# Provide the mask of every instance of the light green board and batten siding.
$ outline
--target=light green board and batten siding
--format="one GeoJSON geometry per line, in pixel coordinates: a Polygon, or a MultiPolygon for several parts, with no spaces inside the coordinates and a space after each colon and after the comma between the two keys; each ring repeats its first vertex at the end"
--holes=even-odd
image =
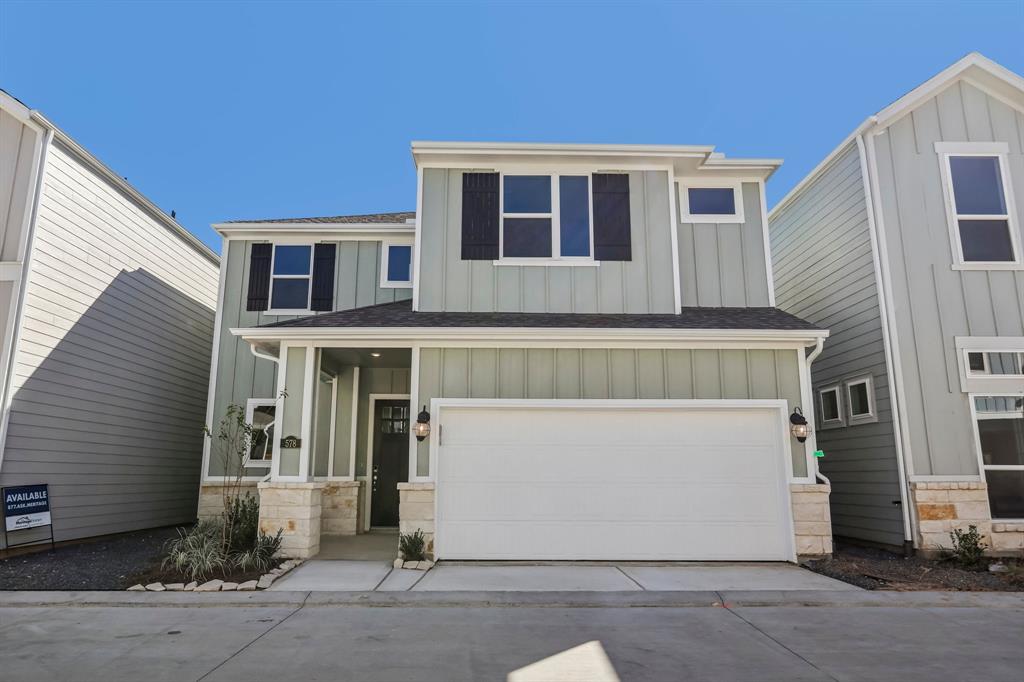
{"type": "Polygon", "coordinates": [[[834,534],[898,546],[903,542],[903,521],[900,506],[900,485],[881,319],[858,146],[852,142],[798,197],[772,215],[771,233],[777,306],[831,331],[821,355],[812,363],[812,383],[816,388],[839,382],[848,377],[872,375],[879,422],[817,431],[817,444],[827,454],[819,463],[822,472],[833,482],[830,500],[834,534]]]}
{"type": "MultiPolygon", "coordinates": [[[[251,352],[248,344],[230,333],[231,328],[252,327],[293,318],[294,316],[268,315],[262,312],[245,310],[250,256],[252,241],[232,240],[224,243],[229,244],[222,266],[226,268],[224,287],[214,398],[213,424],[217,424],[230,404],[244,405],[249,398],[276,398],[276,365],[268,360],[256,358],[251,352]]],[[[380,289],[380,241],[341,241],[338,246],[335,274],[334,309],[342,310],[407,299],[411,298],[411,289],[380,289]]],[[[210,456],[208,476],[222,476],[223,467],[216,457],[210,456]]],[[[267,468],[249,467],[246,473],[251,476],[262,476],[269,472],[267,468]]]]}
{"type": "Polygon", "coordinates": [[[626,313],[671,313],[676,311],[672,229],[678,230],[679,271],[683,306],[767,306],[769,302],[759,184],[743,183],[744,224],[672,224],[672,202],[676,202],[678,192],[670,184],[668,171],[635,171],[629,172],[632,260],[623,262],[604,261],[597,266],[563,267],[493,265],[491,261],[461,260],[462,170],[428,169],[424,170],[420,243],[419,309],[424,311],[626,313]]]}
{"type": "Polygon", "coordinates": [[[1024,336],[1024,271],[959,271],[951,269],[952,254],[940,174],[940,158],[934,148],[935,142],[1003,142],[1009,147],[1007,159],[1016,202],[1018,226],[1024,226],[1024,115],[962,80],[922,104],[874,139],[881,194],[876,198],[883,216],[895,308],[894,321],[898,339],[914,475],[975,475],[979,474],[968,397],[961,390],[954,338],[958,336],[1024,336]]]}
{"type": "MultiPolygon", "coordinates": [[[[790,408],[800,404],[799,359],[796,350],[665,350],[607,349],[425,348],[420,351],[417,405],[429,405],[431,398],[585,399],[786,399],[790,408]]],[[[806,465],[804,445],[792,440],[794,476],[806,476],[806,465]]],[[[428,442],[418,445],[417,472],[420,476],[428,475],[429,451],[428,442]]]]}

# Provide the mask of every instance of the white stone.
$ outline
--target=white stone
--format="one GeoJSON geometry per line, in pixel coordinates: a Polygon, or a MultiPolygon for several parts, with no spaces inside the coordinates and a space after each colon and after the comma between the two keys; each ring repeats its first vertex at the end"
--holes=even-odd
{"type": "Polygon", "coordinates": [[[277,576],[269,573],[262,576],[257,583],[257,589],[266,589],[270,587],[273,583],[277,576]]]}
{"type": "Polygon", "coordinates": [[[158,582],[154,582],[146,585],[145,588],[146,591],[162,592],[166,589],[163,584],[158,582]]]}
{"type": "Polygon", "coordinates": [[[402,558],[396,558],[393,563],[393,567],[399,569],[403,567],[404,561],[402,558]]]}
{"type": "Polygon", "coordinates": [[[188,583],[188,584],[184,586],[184,591],[195,591],[199,584],[195,581],[193,581],[188,583]]]}
{"type": "Polygon", "coordinates": [[[994,563],[990,564],[988,570],[993,573],[1006,573],[1010,570],[1005,564],[1001,563],[994,563]]]}
{"type": "Polygon", "coordinates": [[[164,586],[167,591],[183,591],[185,587],[184,583],[171,583],[164,586]]]}
{"type": "Polygon", "coordinates": [[[257,580],[250,580],[237,585],[237,591],[254,591],[256,588],[258,583],[257,580]]]}
{"type": "Polygon", "coordinates": [[[200,592],[220,591],[221,587],[224,583],[224,581],[218,579],[214,579],[199,585],[195,588],[195,591],[200,592]]]}
{"type": "Polygon", "coordinates": [[[238,583],[234,582],[223,582],[221,586],[221,591],[236,591],[238,587],[238,583]]]}
{"type": "Polygon", "coordinates": [[[420,570],[428,570],[434,566],[434,562],[429,560],[425,560],[420,562],[420,570]]]}
{"type": "Polygon", "coordinates": [[[140,584],[137,584],[127,588],[127,591],[146,591],[146,587],[140,584]]]}

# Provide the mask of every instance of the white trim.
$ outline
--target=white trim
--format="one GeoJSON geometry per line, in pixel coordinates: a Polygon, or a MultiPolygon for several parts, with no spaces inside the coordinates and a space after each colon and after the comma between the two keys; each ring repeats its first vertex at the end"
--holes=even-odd
{"type": "MultiPolygon", "coordinates": [[[[790,483],[806,483],[806,479],[793,477],[792,464],[793,459],[788,417],[790,405],[783,399],[532,399],[432,398],[430,410],[434,424],[429,437],[430,447],[430,474],[427,480],[435,482],[434,519],[438,519],[437,508],[439,493],[436,480],[437,461],[444,408],[519,408],[626,409],[654,410],[691,409],[772,409],[778,412],[780,456],[782,460],[779,465],[785,475],[780,477],[780,491],[784,507],[782,511],[787,521],[790,561],[796,561],[794,524],[792,516],[790,483]]],[[[443,558],[443,537],[435,530],[435,556],[443,558]]]]}
{"type": "MultiPolygon", "coordinates": [[[[1022,393],[972,393],[968,395],[975,450],[980,480],[987,484],[986,470],[1001,471],[1024,471],[1024,465],[985,465],[980,438],[980,430],[978,424],[979,419],[976,407],[975,398],[1004,397],[1022,398],[1022,393]]],[[[1007,518],[997,517],[991,512],[991,502],[990,507],[990,514],[992,522],[1011,523],[1022,522],[1024,519],[1011,517],[1007,518]]]]}
{"type": "Polygon", "coordinates": [[[498,266],[513,266],[517,267],[530,266],[557,267],[599,267],[602,261],[537,258],[521,257],[523,258],[509,258],[498,260],[493,260],[491,265],[498,266]]]}
{"type": "Polygon", "coordinates": [[[680,210],[680,223],[703,223],[724,224],[745,223],[742,186],[738,180],[726,179],[682,177],[677,179],[680,210]],[[733,190],[734,214],[695,214],[690,211],[688,192],[691,189],[729,189],[733,190]]]}
{"type": "MultiPolygon", "coordinates": [[[[393,246],[405,246],[414,247],[414,238],[410,237],[405,237],[401,238],[389,238],[381,241],[380,273],[379,282],[380,288],[413,288],[413,279],[403,281],[397,280],[392,281],[388,278],[388,274],[390,257],[390,248],[393,246]]],[[[409,269],[410,278],[414,277],[413,258],[415,249],[411,247],[409,269]]]]}
{"type": "MultiPolygon", "coordinates": [[[[803,448],[806,473],[804,477],[797,477],[790,467],[790,482],[813,484],[817,482],[816,477],[817,467],[813,453],[817,449],[814,411],[811,384],[811,379],[808,358],[804,349],[797,349],[800,390],[801,411],[808,423],[808,435],[804,442],[799,445],[803,448]]],[[[786,438],[792,449],[791,423],[788,418],[791,409],[787,404],[785,431],[786,438]]]]}
{"type": "Polygon", "coordinates": [[[968,353],[981,353],[988,369],[989,365],[988,353],[1024,354],[1024,337],[979,337],[959,336],[954,338],[960,380],[961,392],[990,395],[1004,393],[1008,391],[1018,391],[1024,394],[1024,366],[1018,374],[1005,374],[993,375],[990,371],[976,372],[969,369],[968,353]]]}
{"type": "MultiPolygon", "coordinates": [[[[366,488],[365,499],[366,497],[364,523],[365,529],[369,530],[371,526],[372,499],[374,479],[372,458],[375,432],[375,404],[377,400],[408,400],[410,405],[410,419],[413,412],[411,399],[409,394],[380,393],[369,393],[368,397],[367,434],[367,446],[364,454],[365,462],[366,488]]],[[[414,472],[410,470],[408,478],[412,477],[414,472]]],[[[410,423],[409,431],[411,434],[412,428],[410,423]]]]}
{"type": "Polygon", "coordinates": [[[846,426],[845,419],[844,402],[842,396],[842,388],[839,382],[835,382],[821,386],[817,389],[818,405],[818,413],[820,417],[820,429],[829,429],[838,428],[846,426]],[[826,419],[824,413],[824,405],[823,394],[831,392],[834,392],[836,396],[837,416],[835,419],[826,419]]]}
{"type": "MultiPolygon", "coordinates": [[[[414,345],[411,350],[410,385],[410,406],[413,414],[418,416],[421,406],[417,405],[419,398],[420,346],[414,345]]],[[[408,478],[410,482],[430,481],[429,475],[421,478],[418,473],[418,441],[415,436],[414,428],[410,427],[409,436],[409,473],[408,478]]]]}
{"type": "MultiPolygon", "coordinates": [[[[278,431],[277,426],[277,400],[273,398],[249,398],[246,402],[245,422],[251,426],[255,407],[273,406],[275,408],[274,419],[272,423],[275,427],[275,440],[278,431]]],[[[271,465],[273,454],[273,441],[267,441],[270,447],[271,459],[254,460],[250,459],[251,447],[249,452],[247,452],[243,461],[243,467],[253,467],[266,468],[271,465]]]]}
{"type": "Polygon", "coordinates": [[[595,249],[594,234],[592,177],[596,170],[559,172],[548,169],[539,169],[534,172],[521,169],[514,172],[499,171],[499,258],[493,264],[498,265],[536,265],[540,266],[563,265],[595,265],[594,253],[595,249]],[[562,256],[561,251],[561,211],[560,180],[562,176],[571,177],[585,177],[587,182],[587,202],[589,241],[589,254],[585,256],[562,256]],[[551,255],[546,257],[504,257],[505,219],[544,219],[550,221],[551,255]],[[505,178],[522,176],[549,177],[550,211],[541,213],[506,213],[504,208],[505,198],[505,178]]]}
{"type": "Polygon", "coordinates": [[[939,157],[940,171],[952,256],[953,270],[1017,270],[1024,269],[1024,254],[1021,249],[1012,182],[1010,175],[1008,157],[1008,144],[1002,143],[936,142],[934,148],[939,157]],[[1000,172],[1000,179],[1006,212],[1002,214],[959,214],[956,207],[951,166],[950,160],[954,156],[960,157],[973,156],[996,159],[1000,172]],[[1005,221],[1010,235],[1012,259],[1007,261],[965,261],[959,227],[960,220],[987,221],[1005,221]]]}
{"type": "Polygon", "coordinates": [[[770,307],[776,307],[776,298],[774,288],[774,281],[773,262],[771,254],[770,233],[770,224],[767,211],[765,182],[761,180],[757,183],[759,194],[759,200],[761,216],[763,239],[763,246],[767,281],[768,303],[770,307]]]}
{"type": "Polygon", "coordinates": [[[846,415],[848,419],[848,425],[852,426],[860,424],[878,422],[878,417],[875,402],[873,379],[871,374],[857,376],[843,381],[845,398],[847,403],[847,410],[846,415]],[[868,412],[854,415],[853,411],[853,400],[851,392],[852,387],[864,385],[868,404],[868,412]]]}
{"type": "MultiPolygon", "coordinates": [[[[287,388],[286,384],[289,343],[281,341],[279,352],[279,358],[277,370],[277,389],[275,397],[277,404],[275,416],[278,423],[283,425],[285,413],[284,409],[285,395],[287,388]]],[[[282,437],[277,437],[274,442],[270,476],[272,481],[281,479],[280,469],[281,455],[280,441],[282,437]]]]}
{"type": "MultiPolygon", "coordinates": [[[[336,437],[338,398],[338,379],[337,375],[332,375],[331,382],[331,400],[328,449],[328,480],[337,480],[334,475],[335,455],[336,449],[335,445],[336,437]]],[[[350,479],[347,475],[344,479],[350,479]]]]}
{"type": "Polygon", "coordinates": [[[421,256],[421,247],[423,230],[422,226],[424,181],[424,173],[423,168],[417,167],[417,192],[414,234],[413,267],[413,284],[412,311],[419,311],[421,256]]]}
{"type": "Polygon", "coordinates": [[[318,369],[320,349],[306,345],[303,387],[301,425],[301,441],[299,453],[299,480],[312,480],[312,461],[314,408],[316,403],[316,388],[318,384],[318,369]]]}
{"type": "Polygon", "coordinates": [[[272,238],[266,234],[292,235],[296,232],[307,232],[321,234],[327,233],[338,236],[343,241],[347,235],[356,235],[354,239],[361,240],[365,233],[375,233],[380,236],[399,234],[413,234],[415,230],[414,224],[409,222],[387,223],[368,222],[364,223],[340,222],[325,221],[314,222],[297,221],[293,222],[232,222],[212,224],[213,229],[223,236],[237,239],[240,233],[264,233],[263,238],[272,238]]]}
{"type": "Polygon", "coordinates": [[[307,315],[312,314],[311,303],[313,284],[313,272],[315,247],[313,243],[307,242],[277,241],[271,242],[272,252],[269,275],[270,281],[268,292],[268,309],[262,312],[267,315],[307,315]],[[274,287],[276,279],[292,279],[299,280],[304,279],[308,282],[306,302],[305,308],[283,308],[277,309],[273,307],[273,299],[274,287]],[[309,248],[309,272],[305,275],[276,275],[274,271],[278,246],[287,247],[304,246],[309,248]]]}
{"type": "Polygon", "coordinates": [[[357,480],[356,472],[357,454],[358,416],[358,404],[360,384],[360,367],[357,365],[353,367],[353,376],[352,393],[351,397],[352,403],[350,421],[349,475],[345,477],[348,480],[357,480]]]}
{"type": "Polygon", "coordinates": [[[670,168],[668,172],[668,192],[670,227],[670,237],[673,278],[674,311],[681,311],[683,299],[682,295],[681,268],[679,256],[679,224],[677,210],[677,181],[675,177],[674,169],[670,168]]]}

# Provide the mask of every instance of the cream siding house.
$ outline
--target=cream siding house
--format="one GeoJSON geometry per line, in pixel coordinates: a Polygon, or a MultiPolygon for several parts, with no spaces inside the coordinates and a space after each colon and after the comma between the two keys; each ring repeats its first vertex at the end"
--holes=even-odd
{"type": "Polygon", "coordinates": [[[1024,79],[974,52],[866,120],[769,213],[778,306],[831,330],[831,340],[813,368],[822,470],[831,480],[833,526],[835,534],[883,544],[933,550],[950,546],[950,530],[975,524],[995,552],[1021,552],[1024,548],[1024,279],[1024,79]]]}
{"type": "MultiPolygon", "coordinates": [[[[411,145],[418,178],[416,212],[216,224],[225,242],[208,420],[215,424],[231,404],[244,406],[261,433],[246,464],[246,483],[261,496],[261,524],[267,532],[284,529],[286,555],[314,556],[329,535],[423,530],[437,559],[755,559],[787,561],[831,552],[827,485],[817,476],[813,423],[808,437],[792,423],[811,401],[809,369],[828,332],[774,308],[763,187],[779,161],[725,158],[711,147],[418,142],[411,145]]],[[[215,512],[224,468],[208,448],[200,512],[215,512]]]]}
{"type": "MultiPolygon", "coordinates": [[[[48,483],[55,539],[59,541],[187,522],[194,519],[216,296],[218,259],[216,255],[43,116],[0,91],[0,305],[2,412],[0,427],[0,487],[48,483]]],[[[10,537],[13,545],[32,539],[30,530],[10,537]]]]}

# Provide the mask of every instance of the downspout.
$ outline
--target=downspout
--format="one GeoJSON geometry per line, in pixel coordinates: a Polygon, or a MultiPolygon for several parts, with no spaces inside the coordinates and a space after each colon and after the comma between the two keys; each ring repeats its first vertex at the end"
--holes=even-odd
{"type": "MultiPolygon", "coordinates": [[[[816,339],[816,345],[814,349],[806,358],[807,376],[811,377],[811,366],[813,362],[823,351],[824,339],[820,337],[816,339]]],[[[824,475],[820,471],[818,465],[818,457],[813,457],[815,478],[827,484],[831,486],[831,481],[824,475]]]]}

